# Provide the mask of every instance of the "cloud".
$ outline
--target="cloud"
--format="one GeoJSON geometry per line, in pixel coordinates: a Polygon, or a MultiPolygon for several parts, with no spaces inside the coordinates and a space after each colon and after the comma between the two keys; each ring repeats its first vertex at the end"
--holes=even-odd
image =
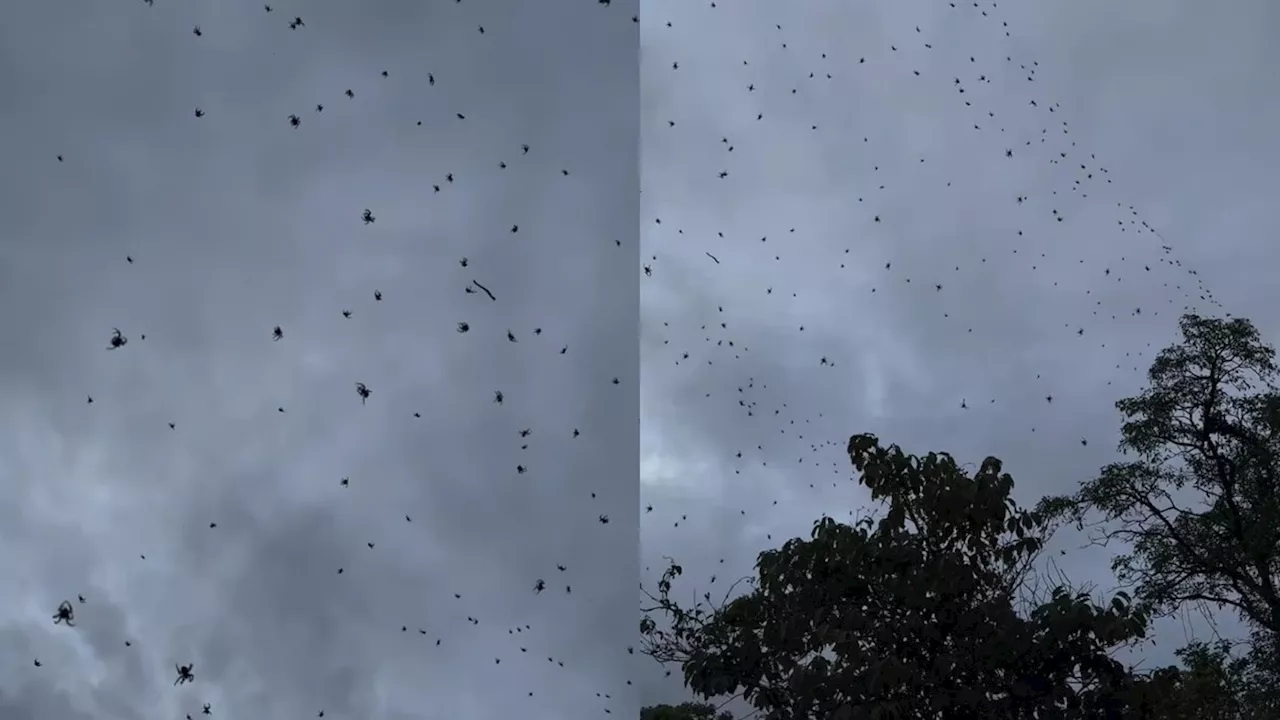
{"type": "Polygon", "coordinates": [[[633,704],[635,555],[638,385],[636,252],[637,26],[627,3],[305,3],[194,5],[162,2],[32,4],[7,11],[0,46],[9,73],[0,283],[7,351],[0,356],[3,571],[5,575],[0,711],[7,717],[130,718],[152,711],[278,717],[520,716],[555,718],[625,714],[633,704]],[[77,628],[53,627],[48,617],[66,597],[76,603],[77,628]],[[195,682],[174,688],[174,664],[194,663],[195,682]],[[129,339],[126,347],[106,351],[113,327],[129,339]],[[477,280],[498,297],[463,292],[477,280]],[[373,391],[362,406],[354,382],[373,391]]]}

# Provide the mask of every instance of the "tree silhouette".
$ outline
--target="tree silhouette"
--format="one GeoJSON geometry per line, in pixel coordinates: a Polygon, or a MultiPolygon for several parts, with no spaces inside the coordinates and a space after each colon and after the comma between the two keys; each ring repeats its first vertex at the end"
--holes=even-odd
{"type": "Polygon", "coordinates": [[[1094,718],[1140,706],[1160,690],[1151,679],[1138,678],[1108,653],[1144,637],[1148,618],[1122,594],[1100,606],[1086,595],[1058,586],[1039,602],[1018,602],[1034,560],[1054,528],[1052,514],[1021,510],[1010,496],[1014,481],[991,456],[971,478],[945,452],[911,457],[894,445],[884,449],[873,434],[851,437],[847,451],[874,499],[886,505],[883,519],[844,524],[827,517],[816,521],[810,540],[795,539],[759,555],[752,591],[725,604],[699,603],[686,608],[671,599],[672,583],[683,571],[674,561],[664,574],[641,623],[645,653],[661,662],[679,662],[689,689],[704,698],[739,694],[766,718],[1094,718]]]}
{"type": "Polygon", "coordinates": [[[1176,652],[1184,668],[1164,668],[1141,682],[1138,691],[1144,694],[1151,718],[1162,720],[1264,720],[1280,716],[1280,666],[1275,661],[1274,647],[1266,644],[1267,635],[1254,635],[1249,653],[1232,653],[1232,643],[1223,639],[1210,643],[1197,640],[1176,652]]]}
{"type": "Polygon", "coordinates": [[[1119,579],[1135,586],[1136,597],[1160,614],[1170,613],[1190,603],[1232,607],[1251,624],[1276,636],[1280,631],[1280,498],[1277,494],[1277,451],[1280,440],[1280,395],[1276,391],[1275,351],[1262,342],[1255,327],[1245,319],[1224,320],[1185,315],[1179,321],[1183,341],[1160,352],[1148,372],[1150,387],[1141,394],[1115,403],[1125,417],[1120,449],[1138,459],[1105,466],[1098,477],[1084,483],[1075,495],[1043,500],[1039,510],[1072,518],[1081,526],[1089,516],[1100,514],[1098,543],[1119,540],[1133,549],[1112,562],[1119,579]]]}
{"type": "Polygon", "coordinates": [[[640,720],[733,720],[733,715],[726,711],[718,713],[716,705],[709,703],[686,702],[676,706],[664,704],[643,707],[640,712],[640,720]]]}
{"type": "MultiPolygon", "coordinates": [[[[1137,459],[1108,465],[1072,495],[1046,498],[1029,512],[1010,499],[1014,481],[991,456],[969,477],[946,452],[914,457],[867,434],[852,437],[847,448],[861,481],[884,507],[883,517],[848,524],[821,517],[810,535],[759,555],[750,593],[716,603],[709,594],[689,608],[672,600],[672,586],[683,570],[674,560],[663,575],[641,622],[645,653],[662,663],[679,663],[687,686],[701,698],[739,695],[767,720],[829,718],[1059,719],[1260,720],[1280,717],[1280,401],[1274,352],[1247,320],[1182,316],[1181,342],[1163,350],[1150,366],[1146,391],[1115,403],[1125,418],[1119,450],[1137,459]],[[1034,563],[1053,531],[1067,520],[1083,529],[1087,519],[1098,543],[1121,540],[1131,549],[1113,560],[1113,570],[1135,590],[1136,602],[1122,591],[1104,605],[1063,585],[1038,593],[1034,563]],[[1253,629],[1243,653],[1227,641],[1193,642],[1177,652],[1182,665],[1139,673],[1112,658],[1113,651],[1144,639],[1149,616],[1207,603],[1234,608],[1253,629]]],[[[715,706],[688,703],[672,718],[711,718],[715,706]]]]}

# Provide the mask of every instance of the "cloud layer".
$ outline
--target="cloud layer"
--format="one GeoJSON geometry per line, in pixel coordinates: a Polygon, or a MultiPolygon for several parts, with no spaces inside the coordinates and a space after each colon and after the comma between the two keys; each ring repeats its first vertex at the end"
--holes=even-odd
{"type": "Polygon", "coordinates": [[[627,3],[287,3],[170,3],[46,3],[7,8],[0,29],[6,86],[0,301],[5,317],[0,481],[3,485],[0,714],[7,718],[124,718],[195,715],[209,702],[215,717],[594,717],[631,711],[636,564],[638,368],[637,315],[637,26],[627,3]],[[49,616],[64,598],[75,603],[77,628],[53,627],[49,616]],[[196,682],[173,688],[177,663],[195,663],[196,682]],[[106,351],[114,327],[128,345],[106,351]],[[354,383],[372,391],[363,405],[354,383]]]}

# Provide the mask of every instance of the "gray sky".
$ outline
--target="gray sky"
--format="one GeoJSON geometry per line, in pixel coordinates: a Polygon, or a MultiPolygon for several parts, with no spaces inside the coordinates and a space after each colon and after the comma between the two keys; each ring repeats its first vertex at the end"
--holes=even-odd
{"type": "MultiPolygon", "coordinates": [[[[1018,482],[1016,494],[1028,506],[1044,494],[1069,492],[1113,457],[1120,418],[1112,402],[1140,390],[1152,355],[1177,338],[1176,320],[1185,305],[1215,313],[1196,287],[1201,279],[1228,311],[1252,318],[1269,341],[1280,333],[1271,287],[1277,263],[1270,170],[1280,154],[1280,104],[1268,90],[1280,68],[1273,8],[1260,1],[1233,4],[1229,14],[1196,2],[1001,4],[964,2],[782,3],[760,1],[680,3],[660,0],[647,5],[642,19],[643,259],[653,277],[642,277],[642,504],[642,559],[647,583],[656,580],[670,554],[685,566],[678,596],[691,599],[750,573],[756,553],[807,532],[822,513],[841,518],[869,502],[852,477],[843,447],[851,434],[870,431],[910,452],[950,451],[963,463],[998,455],[1018,482]],[[1164,238],[1141,232],[1143,219],[1164,238]]],[[[1051,556],[1072,580],[1110,589],[1109,552],[1076,551],[1085,538],[1064,534],[1051,556]]],[[[1153,663],[1208,627],[1171,621],[1160,626],[1153,663]]],[[[680,700],[678,674],[665,682],[655,665],[641,679],[643,703],[680,700]]]]}
{"type": "Polygon", "coordinates": [[[182,717],[211,702],[214,717],[331,718],[489,717],[586,718],[635,712],[634,668],[637,507],[637,123],[636,3],[548,2],[291,2],[154,2],[73,2],[7,6],[0,22],[0,67],[4,68],[0,273],[3,314],[0,550],[0,716],[10,719],[182,717]],[[64,598],[75,604],[77,628],[54,627],[50,615],[64,598]],[[195,682],[174,688],[175,663],[194,663],[195,682]],[[475,279],[498,297],[463,292],[475,279]],[[108,352],[113,327],[129,342],[108,352]],[[362,407],[355,382],[373,391],[362,407]]]}

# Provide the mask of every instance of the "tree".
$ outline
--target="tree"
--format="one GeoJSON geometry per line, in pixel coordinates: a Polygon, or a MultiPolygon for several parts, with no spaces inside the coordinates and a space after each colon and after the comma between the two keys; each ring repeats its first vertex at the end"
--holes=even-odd
{"type": "Polygon", "coordinates": [[[1245,319],[1221,320],[1185,314],[1179,323],[1183,341],[1160,352],[1148,372],[1150,386],[1142,394],[1115,403],[1125,418],[1120,449],[1137,459],[1108,465],[1071,496],[1045,499],[1039,510],[1073,518],[1080,525],[1091,513],[1101,514],[1101,544],[1118,539],[1133,548],[1113,561],[1113,568],[1121,581],[1133,584],[1137,598],[1162,615],[1191,603],[1232,607],[1252,625],[1280,636],[1280,498],[1277,494],[1280,429],[1280,396],[1275,389],[1275,351],[1262,342],[1255,327],[1245,319]]]}
{"type": "Polygon", "coordinates": [[[1135,717],[1160,687],[1137,679],[1108,653],[1145,636],[1146,615],[1121,594],[1103,606],[1062,586],[1020,613],[1015,599],[1052,528],[1052,515],[1021,510],[1010,497],[1014,481],[991,456],[971,478],[944,452],[908,457],[896,445],[883,449],[875,435],[859,435],[849,440],[849,456],[874,498],[886,505],[883,519],[844,524],[825,517],[816,522],[810,540],[791,539],[780,549],[760,553],[753,590],[729,602],[683,607],[671,599],[672,584],[682,571],[674,561],[663,575],[647,613],[659,613],[665,626],[646,613],[641,623],[645,653],[659,661],[680,663],[686,683],[696,695],[707,698],[739,694],[768,720],[930,718],[976,719],[1135,717]]]}
{"type": "Polygon", "coordinates": [[[701,703],[688,702],[675,706],[665,704],[643,707],[640,712],[640,720],[733,720],[733,715],[726,711],[717,714],[717,707],[710,703],[701,703]]]}
{"type": "Polygon", "coordinates": [[[1247,664],[1243,669],[1243,693],[1247,710],[1260,718],[1280,718],[1280,636],[1263,631],[1255,631],[1251,638],[1247,664]]]}
{"type": "Polygon", "coordinates": [[[1221,640],[1212,643],[1196,641],[1176,652],[1184,667],[1163,669],[1144,681],[1152,716],[1161,720],[1270,720],[1280,716],[1280,666],[1275,663],[1274,647],[1266,644],[1269,634],[1254,634],[1248,652],[1233,654],[1232,642],[1221,640]]]}
{"type": "Polygon", "coordinates": [[[1195,642],[1177,651],[1186,668],[1181,674],[1179,687],[1173,698],[1176,702],[1176,709],[1184,713],[1189,720],[1195,718],[1228,720],[1242,717],[1245,711],[1244,684],[1249,662],[1247,657],[1232,657],[1230,643],[1224,640],[1215,643],[1195,642]]]}

